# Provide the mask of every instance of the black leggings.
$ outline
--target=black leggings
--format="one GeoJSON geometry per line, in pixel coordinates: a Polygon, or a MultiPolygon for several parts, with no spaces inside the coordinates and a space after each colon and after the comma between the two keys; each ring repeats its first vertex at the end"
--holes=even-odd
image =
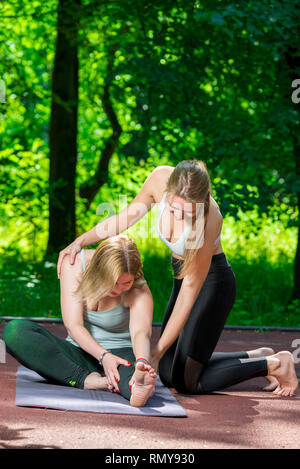
{"type": "MultiPolygon", "coordinates": [[[[7,351],[23,365],[35,371],[50,382],[79,388],[83,389],[85,380],[88,375],[93,372],[98,372],[101,376],[105,376],[104,370],[95,358],[83,350],[64,339],[57,336],[35,322],[27,320],[17,319],[9,322],[4,328],[3,337],[7,347],[7,351]]],[[[134,366],[119,365],[118,370],[120,376],[120,380],[118,384],[120,394],[128,400],[130,400],[131,392],[129,388],[129,382],[135,370],[135,356],[131,347],[123,347],[125,348],[110,349],[113,354],[129,361],[134,366]]]]}
{"type": "MultiPolygon", "coordinates": [[[[165,386],[172,387],[181,393],[194,394],[208,393],[225,388],[242,381],[258,376],[264,376],[268,374],[266,357],[254,358],[249,358],[247,352],[213,353],[235,300],[236,294],[236,279],[232,269],[226,258],[225,253],[213,255],[209,271],[182,331],[177,339],[160,360],[158,369],[160,377],[165,386]]],[[[174,279],[172,291],[163,320],[161,331],[162,334],[171,315],[183,280],[174,279]]],[[[172,256],[172,265],[175,276],[178,272],[182,261],[172,256]]]]}

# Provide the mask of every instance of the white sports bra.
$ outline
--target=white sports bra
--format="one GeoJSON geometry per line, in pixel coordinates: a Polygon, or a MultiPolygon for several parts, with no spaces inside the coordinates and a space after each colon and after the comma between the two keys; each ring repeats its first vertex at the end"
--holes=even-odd
{"type": "MultiPolygon", "coordinates": [[[[184,257],[184,251],[185,243],[190,226],[187,223],[187,225],[179,239],[174,243],[172,243],[165,239],[160,231],[159,226],[160,219],[165,205],[166,192],[162,198],[158,206],[157,229],[158,235],[161,240],[176,254],[182,257],[184,257]]],[[[221,237],[221,232],[215,241],[214,244],[217,244],[221,237]]]]}

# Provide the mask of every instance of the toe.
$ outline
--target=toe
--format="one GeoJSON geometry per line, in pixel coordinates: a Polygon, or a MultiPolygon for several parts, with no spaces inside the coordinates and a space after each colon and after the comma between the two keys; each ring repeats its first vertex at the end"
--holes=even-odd
{"type": "Polygon", "coordinates": [[[263,388],[264,391],[271,391],[275,390],[277,386],[275,383],[275,385],[271,385],[271,384],[263,388]]]}
{"type": "Polygon", "coordinates": [[[274,394],[278,394],[278,393],[281,389],[280,385],[279,387],[278,385],[275,390],[273,392],[274,394]]]}

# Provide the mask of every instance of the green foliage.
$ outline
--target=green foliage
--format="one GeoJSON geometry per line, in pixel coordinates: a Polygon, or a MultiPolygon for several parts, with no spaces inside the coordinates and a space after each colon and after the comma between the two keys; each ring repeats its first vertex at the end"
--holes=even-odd
{"type": "MultiPolygon", "coordinates": [[[[235,303],[227,321],[228,325],[276,326],[300,327],[300,304],[296,299],[292,304],[286,305],[290,294],[293,274],[292,263],[296,246],[295,228],[285,229],[284,222],[278,220],[274,225],[271,219],[266,219],[261,230],[255,224],[260,220],[255,213],[246,213],[241,221],[237,222],[231,216],[224,220],[222,235],[222,246],[235,274],[237,283],[237,294],[235,303]],[[249,220],[252,220],[252,229],[249,235],[249,220]]],[[[60,317],[60,296],[59,283],[56,273],[56,256],[37,263],[23,262],[7,249],[0,268],[0,291],[1,295],[0,316],[47,317],[60,317]]],[[[154,322],[161,322],[172,288],[171,252],[158,238],[154,228],[157,216],[156,206],[137,224],[125,232],[137,243],[143,263],[143,270],[154,298],[154,322]]]]}
{"type": "MultiPolygon", "coordinates": [[[[183,159],[193,158],[205,160],[211,177],[213,193],[224,217],[224,249],[237,275],[238,296],[230,321],[242,324],[299,324],[297,304],[285,306],[293,281],[292,265],[296,248],[296,229],[299,225],[297,194],[300,190],[294,151],[299,122],[299,110],[291,105],[291,85],[285,52],[295,45],[299,36],[299,10],[297,0],[280,1],[260,0],[235,3],[227,0],[213,2],[124,0],[106,2],[83,0],[79,16],[80,24],[78,38],[80,68],[79,73],[78,156],[76,180],[77,235],[86,231],[107,215],[96,212],[101,202],[109,202],[116,211],[126,202],[133,199],[147,176],[157,165],[168,164],[174,166],[183,159]],[[96,196],[88,211],[79,195],[80,185],[92,179],[103,150],[113,131],[102,101],[105,84],[109,86],[110,101],[122,130],[118,146],[109,164],[109,179],[96,196]]],[[[1,4],[0,60],[0,78],[6,86],[6,103],[0,103],[0,234],[2,315],[29,309],[32,315],[50,315],[59,312],[58,285],[54,267],[45,267],[43,259],[47,243],[49,184],[49,123],[51,99],[51,85],[56,35],[57,1],[16,0],[1,4]]],[[[157,302],[156,319],[160,319],[172,284],[168,251],[159,240],[144,238],[150,215],[128,231],[137,241],[143,257],[146,274],[157,302]],[[165,272],[166,290],[161,290],[160,272],[165,272]]]]}

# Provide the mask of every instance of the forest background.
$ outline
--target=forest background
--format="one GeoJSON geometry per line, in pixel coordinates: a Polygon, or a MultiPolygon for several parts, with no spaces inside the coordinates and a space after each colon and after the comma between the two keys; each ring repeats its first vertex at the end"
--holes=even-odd
{"type": "MultiPolygon", "coordinates": [[[[98,209],[105,201],[117,212],[133,199],[152,170],[159,165],[174,165],[185,159],[199,159],[206,163],[212,181],[212,193],[223,215],[222,246],[237,278],[237,298],[226,324],[242,325],[300,327],[300,101],[300,9],[298,0],[208,1],[182,0],[117,0],[8,0],[0,5],[0,316],[60,318],[60,298],[56,267],[59,250],[110,214],[98,209]]],[[[140,222],[125,232],[135,240],[141,254],[144,273],[154,297],[154,322],[161,322],[172,287],[172,275],[169,249],[155,236],[156,206],[140,222]],[[148,230],[153,234],[147,238],[143,234],[148,230]]]]}

